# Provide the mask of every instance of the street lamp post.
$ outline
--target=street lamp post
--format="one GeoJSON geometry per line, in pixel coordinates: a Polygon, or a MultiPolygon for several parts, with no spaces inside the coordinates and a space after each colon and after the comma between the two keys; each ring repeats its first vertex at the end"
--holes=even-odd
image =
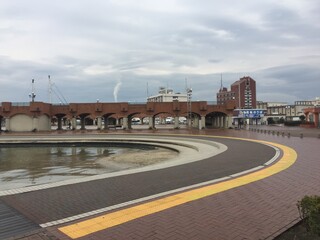
{"type": "Polygon", "coordinates": [[[30,97],[32,102],[34,102],[35,97],[36,97],[34,85],[34,79],[32,79],[32,91],[29,95],[29,97],[30,97]]]}

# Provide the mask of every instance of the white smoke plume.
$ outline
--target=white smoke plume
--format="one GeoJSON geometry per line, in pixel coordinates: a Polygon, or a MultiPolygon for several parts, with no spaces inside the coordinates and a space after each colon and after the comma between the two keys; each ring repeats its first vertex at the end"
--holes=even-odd
{"type": "Polygon", "coordinates": [[[117,102],[118,100],[118,93],[122,84],[121,80],[120,82],[119,80],[114,88],[113,94],[114,96],[114,101],[117,102]]]}

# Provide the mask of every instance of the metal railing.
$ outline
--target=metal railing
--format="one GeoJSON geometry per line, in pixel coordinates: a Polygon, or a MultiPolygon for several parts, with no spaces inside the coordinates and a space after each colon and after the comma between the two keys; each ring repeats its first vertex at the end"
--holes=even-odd
{"type": "Polygon", "coordinates": [[[217,101],[207,101],[207,104],[210,105],[217,105],[217,101]]]}
{"type": "Polygon", "coordinates": [[[67,106],[70,104],[66,103],[52,103],[52,106],[67,106]]]}
{"type": "Polygon", "coordinates": [[[11,106],[20,106],[18,107],[23,106],[30,106],[30,102],[12,102],[11,106]]]}
{"type": "Polygon", "coordinates": [[[133,104],[139,105],[143,105],[147,103],[148,102],[128,102],[129,105],[135,105],[133,104]]]}

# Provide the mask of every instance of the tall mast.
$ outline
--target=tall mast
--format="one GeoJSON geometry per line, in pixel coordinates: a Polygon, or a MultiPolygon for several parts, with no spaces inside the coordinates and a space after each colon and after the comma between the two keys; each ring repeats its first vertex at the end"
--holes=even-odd
{"type": "Polygon", "coordinates": [[[52,84],[51,79],[49,74],[48,77],[48,91],[49,103],[52,104],[52,84]]]}
{"type": "Polygon", "coordinates": [[[31,99],[33,103],[36,96],[35,93],[34,80],[33,78],[32,81],[32,90],[31,94],[29,94],[30,99],[31,97],[31,99]]]}
{"type": "Polygon", "coordinates": [[[147,96],[147,101],[149,97],[149,90],[148,81],[146,87],[148,88],[146,89],[147,91],[146,90],[147,96]]]}

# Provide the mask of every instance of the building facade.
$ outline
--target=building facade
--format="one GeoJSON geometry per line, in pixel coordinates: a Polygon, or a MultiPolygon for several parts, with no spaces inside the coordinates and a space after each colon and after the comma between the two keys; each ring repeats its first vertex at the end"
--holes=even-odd
{"type": "Polygon", "coordinates": [[[266,114],[263,121],[267,122],[267,118],[268,119],[272,118],[274,122],[282,122],[284,121],[289,122],[296,121],[300,121],[303,115],[305,117],[304,109],[309,108],[315,105],[315,101],[303,100],[305,101],[295,101],[294,104],[290,104],[283,102],[266,102],[258,101],[257,104],[258,108],[266,110],[266,114]]]}
{"type": "Polygon", "coordinates": [[[187,102],[187,94],[185,93],[173,93],[175,92],[171,89],[163,87],[160,87],[158,94],[156,95],[151,96],[147,98],[147,102],[172,102],[178,100],[176,101],[183,102],[187,102]]]}
{"type": "Polygon", "coordinates": [[[217,94],[217,104],[219,105],[223,105],[227,102],[226,101],[230,100],[234,100],[235,98],[235,93],[231,91],[228,91],[227,88],[223,87],[222,87],[217,94]]]}
{"type": "Polygon", "coordinates": [[[237,81],[235,82],[231,85],[231,89],[229,92],[226,87],[221,87],[218,93],[217,94],[217,103],[218,105],[222,105],[228,100],[235,100],[237,109],[254,109],[257,107],[256,96],[256,84],[255,80],[248,76],[246,76],[241,78],[237,81]]]}
{"type": "Polygon", "coordinates": [[[242,78],[231,85],[231,92],[235,92],[235,97],[237,108],[249,109],[253,109],[256,108],[256,84],[255,80],[248,76],[242,78]]]}
{"type": "Polygon", "coordinates": [[[285,102],[269,102],[257,101],[257,108],[262,109],[263,109],[267,110],[269,106],[270,107],[285,106],[289,104],[285,102]]]}

